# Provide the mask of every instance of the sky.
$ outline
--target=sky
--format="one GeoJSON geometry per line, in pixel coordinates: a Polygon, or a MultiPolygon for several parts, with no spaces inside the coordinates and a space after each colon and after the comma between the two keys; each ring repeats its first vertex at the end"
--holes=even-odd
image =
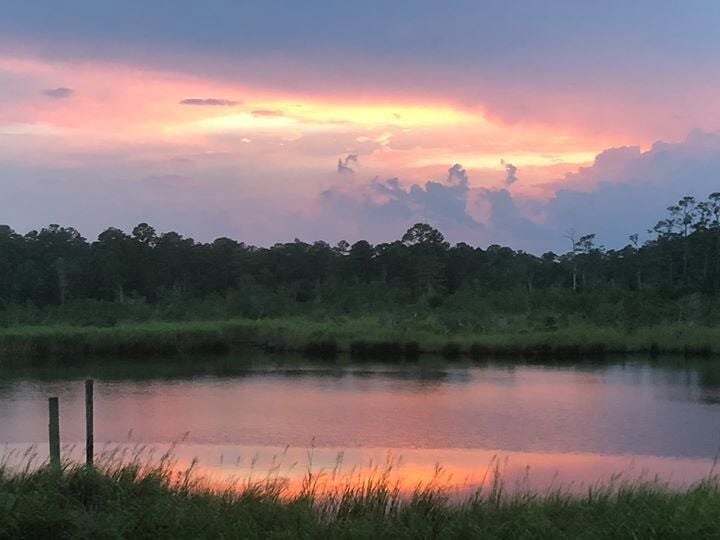
{"type": "Polygon", "coordinates": [[[720,189],[720,6],[715,0],[553,1],[414,0],[341,2],[329,1],[182,1],[31,0],[3,4],[0,20],[0,220],[22,233],[53,223],[75,227],[92,240],[109,225],[128,230],[141,221],[203,241],[226,235],[257,246],[287,241],[395,241],[416,221],[438,226],[450,241],[482,246],[501,244],[536,253],[567,250],[567,232],[595,233],[599,244],[621,248],[635,232],[643,239],[669,206],[686,194],[702,197],[720,189]]]}

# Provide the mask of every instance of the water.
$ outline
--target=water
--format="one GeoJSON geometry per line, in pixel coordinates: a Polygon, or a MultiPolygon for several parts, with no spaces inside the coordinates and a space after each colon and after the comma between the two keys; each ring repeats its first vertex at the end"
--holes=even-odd
{"type": "MultiPolygon", "coordinates": [[[[309,468],[326,480],[362,475],[392,463],[392,472],[409,485],[432,480],[463,489],[486,483],[497,468],[510,486],[540,489],[563,486],[574,490],[610,481],[615,473],[626,479],[659,477],[673,486],[681,487],[708,476],[720,447],[720,369],[711,363],[649,362],[639,360],[569,367],[489,364],[482,366],[389,367],[385,366],[293,367],[252,368],[237,375],[200,375],[170,378],[139,375],[96,374],[95,393],[96,448],[99,454],[141,452],[156,457],[171,448],[180,467],[198,457],[200,472],[213,481],[284,478],[294,486],[309,468]]],[[[84,444],[84,376],[51,374],[31,373],[0,380],[0,446],[17,461],[19,450],[32,446],[40,459],[47,455],[47,396],[60,397],[62,445],[66,456],[81,458],[84,444]]]]}

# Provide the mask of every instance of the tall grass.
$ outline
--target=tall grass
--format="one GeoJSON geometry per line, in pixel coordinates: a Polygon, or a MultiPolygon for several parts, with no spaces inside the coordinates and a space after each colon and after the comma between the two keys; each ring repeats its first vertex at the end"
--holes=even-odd
{"type": "Polygon", "coordinates": [[[236,351],[259,350],[274,352],[297,352],[317,358],[332,358],[341,353],[350,353],[355,359],[416,360],[421,353],[439,354],[451,359],[466,356],[481,358],[493,356],[565,359],[575,359],[620,353],[681,354],[688,356],[708,356],[720,353],[720,328],[677,324],[630,329],[576,324],[556,329],[497,331],[449,330],[441,326],[395,324],[376,318],[362,318],[332,321],[317,321],[301,318],[279,319],[136,323],[104,327],[53,326],[15,327],[0,329],[0,355],[6,362],[15,359],[26,362],[110,356],[139,357],[166,357],[187,354],[219,354],[236,351]]]}
{"type": "Polygon", "coordinates": [[[657,483],[623,483],[589,489],[579,496],[558,490],[545,493],[519,492],[506,495],[500,481],[458,502],[445,489],[429,484],[404,495],[388,476],[380,475],[327,492],[318,491],[311,475],[298,493],[288,495],[278,483],[247,484],[240,488],[215,490],[188,471],[177,473],[170,466],[104,465],[96,469],[66,464],[60,470],[47,467],[15,473],[0,468],[0,538],[376,538],[711,538],[720,537],[720,488],[714,477],[676,493],[657,483]]]}

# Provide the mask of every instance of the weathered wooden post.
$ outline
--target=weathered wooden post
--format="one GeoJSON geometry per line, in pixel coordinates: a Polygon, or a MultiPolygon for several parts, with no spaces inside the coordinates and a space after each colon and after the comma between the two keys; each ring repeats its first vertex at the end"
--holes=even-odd
{"type": "Polygon", "coordinates": [[[49,415],[49,450],[50,464],[53,466],[60,467],[60,444],[59,421],[59,404],[58,397],[48,397],[49,415]]]}
{"type": "Polygon", "coordinates": [[[94,418],[93,395],[93,380],[90,379],[85,381],[85,398],[86,420],[86,464],[92,467],[94,459],[94,418]]]}

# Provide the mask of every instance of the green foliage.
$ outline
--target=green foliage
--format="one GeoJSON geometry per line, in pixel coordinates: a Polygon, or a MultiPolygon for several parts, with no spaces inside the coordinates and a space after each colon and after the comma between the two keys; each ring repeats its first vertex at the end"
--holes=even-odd
{"type": "Polygon", "coordinates": [[[76,230],[55,225],[20,236],[7,226],[0,226],[0,327],[28,325],[113,325],[135,322],[283,318],[301,316],[315,320],[374,316],[422,328],[428,324],[447,332],[530,331],[580,325],[616,326],[629,329],[661,324],[714,325],[720,321],[720,194],[712,194],[706,202],[686,197],[668,209],[670,215],[655,226],[656,237],[641,246],[635,234],[621,250],[607,250],[595,244],[594,234],[572,235],[572,251],[560,256],[550,252],[539,257],[493,244],[484,250],[461,243],[451,247],[440,232],[423,222],[413,225],[399,241],[376,245],[364,241],[332,247],[324,242],[306,243],[299,240],[259,249],[225,237],[203,244],[173,232],[158,234],[149,224],[140,224],[129,234],[111,227],[90,244],[76,230]]]}

